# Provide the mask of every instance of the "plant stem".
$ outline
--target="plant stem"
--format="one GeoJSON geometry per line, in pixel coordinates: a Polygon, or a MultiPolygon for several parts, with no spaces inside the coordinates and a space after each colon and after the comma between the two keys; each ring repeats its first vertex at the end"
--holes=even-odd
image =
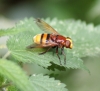
{"type": "Polygon", "coordinates": [[[8,51],[2,58],[2,59],[6,59],[10,54],[10,51],[8,51]]]}

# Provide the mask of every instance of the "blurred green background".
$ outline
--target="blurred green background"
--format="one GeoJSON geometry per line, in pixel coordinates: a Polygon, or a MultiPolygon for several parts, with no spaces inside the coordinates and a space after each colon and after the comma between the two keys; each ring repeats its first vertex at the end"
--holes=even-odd
{"type": "MultiPolygon", "coordinates": [[[[63,20],[66,19],[72,19],[77,20],[79,19],[86,22],[87,23],[93,23],[95,26],[100,24],[100,0],[0,0],[0,28],[7,28],[13,26],[14,26],[15,22],[21,20],[25,18],[25,17],[44,18],[50,17],[51,19],[56,18],[63,20]]],[[[60,79],[61,81],[62,82],[66,84],[69,91],[100,91],[100,70],[99,72],[100,66],[100,57],[93,58],[87,57],[82,59],[85,60],[84,63],[90,71],[91,72],[91,76],[88,72],[81,70],[75,70],[71,69],[63,72],[63,71],[61,72],[57,70],[54,73],[58,74],[57,73],[61,74],[55,79],[60,79]]],[[[49,71],[42,68],[36,65],[29,64],[29,65],[24,67],[25,70],[27,70],[28,74],[35,73],[52,73],[52,71],[49,71]],[[30,70],[31,69],[33,70],[30,70]]],[[[0,42],[3,40],[3,42],[7,40],[3,38],[2,40],[1,38],[0,42]]],[[[0,55],[4,54],[3,51],[4,51],[3,49],[1,54],[0,52],[0,55]]]]}
{"type": "Polygon", "coordinates": [[[68,18],[76,19],[80,19],[87,22],[88,23],[92,22],[96,25],[98,25],[100,22],[100,0],[0,0],[0,15],[1,15],[7,18],[12,19],[23,19],[25,17],[32,17],[30,16],[37,18],[37,17],[42,18],[40,17],[45,18],[49,17],[52,18],[57,17],[59,19],[70,19],[68,18]]]}

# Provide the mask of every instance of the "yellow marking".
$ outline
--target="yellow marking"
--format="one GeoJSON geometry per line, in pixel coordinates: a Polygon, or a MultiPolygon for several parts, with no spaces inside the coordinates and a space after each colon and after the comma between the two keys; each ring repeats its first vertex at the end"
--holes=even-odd
{"type": "Polygon", "coordinates": [[[33,37],[33,39],[34,43],[39,44],[40,44],[41,36],[41,34],[37,34],[37,35],[33,37]]]}
{"type": "Polygon", "coordinates": [[[42,40],[42,44],[46,44],[47,34],[44,34],[42,40]]]}
{"type": "Polygon", "coordinates": [[[72,50],[73,45],[72,40],[69,38],[65,39],[70,41],[70,47],[72,50]]]}

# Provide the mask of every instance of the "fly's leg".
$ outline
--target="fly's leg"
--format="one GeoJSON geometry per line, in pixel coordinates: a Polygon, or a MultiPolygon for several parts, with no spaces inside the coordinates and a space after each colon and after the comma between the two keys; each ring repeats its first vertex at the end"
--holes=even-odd
{"type": "Polygon", "coordinates": [[[56,46],[55,46],[51,48],[55,49],[53,51],[53,57],[54,55],[56,46]]]}
{"type": "Polygon", "coordinates": [[[64,48],[63,46],[61,49],[61,56],[63,54],[64,48]]]}
{"type": "Polygon", "coordinates": [[[44,54],[49,51],[52,47],[49,47],[47,50],[41,53],[38,54],[40,55],[44,54]]]}
{"type": "Polygon", "coordinates": [[[61,62],[60,58],[58,54],[58,45],[56,48],[56,53],[59,59],[60,63],[60,65],[62,65],[61,62]]]}
{"type": "Polygon", "coordinates": [[[66,56],[64,52],[64,47],[62,47],[61,50],[61,54],[65,55],[64,56],[64,64],[66,64],[66,56]]]}

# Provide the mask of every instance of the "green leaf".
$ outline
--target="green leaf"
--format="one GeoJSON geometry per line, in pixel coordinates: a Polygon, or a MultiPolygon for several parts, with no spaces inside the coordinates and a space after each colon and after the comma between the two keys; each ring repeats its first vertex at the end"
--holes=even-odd
{"type": "Polygon", "coordinates": [[[35,89],[35,91],[69,91],[65,88],[65,84],[64,84],[57,80],[54,80],[54,78],[50,78],[47,76],[43,76],[42,74],[36,75],[35,74],[31,76],[29,80],[32,82],[33,86],[35,89]]]}
{"type": "MultiPolygon", "coordinates": [[[[100,32],[97,30],[100,29],[100,26],[96,27],[95,28],[92,24],[86,25],[86,23],[84,22],[79,21],[81,20],[76,21],[72,20],[62,21],[55,19],[54,18],[51,22],[49,19],[44,20],[53,27],[61,34],[65,36],[71,37],[71,38],[73,41],[73,49],[66,49],[65,47],[66,59],[67,57],[66,64],[65,66],[64,63],[64,56],[62,55],[60,55],[62,64],[64,67],[72,68],[76,68],[87,69],[83,64],[82,57],[91,56],[97,55],[100,51],[100,41],[97,42],[96,40],[99,40],[100,36],[99,37],[100,32]]],[[[59,59],[58,58],[56,54],[53,56],[52,50],[51,50],[47,53],[43,55],[39,55],[37,54],[41,52],[46,50],[42,48],[39,48],[31,50],[26,50],[26,47],[31,44],[33,43],[33,42],[32,38],[37,34],[44,32],[40,30],[34,22],[32,18],[28,19],[30,20],[26,19],[22,22],[24,23],[19,23],[19,25],[15,26],[18,28],[15,28],[21,30],[21,25],[24,27],[22,28],[26,30],[22,32],[10,37],[7,43],[8,48],[11,52],[11,55],[18,60],[24,62],[30,62],[35,63],[44,67],[47,67],[51,65],[50,62],[52,62],[58,65],[60,65],[59,59]],[[29,29],[26,28],[28,27],[29,29]]]]}
{"type": "Polygon", "coordinates": [[[9,60],[1,59],[0,60],[0,74],[1,74],[6,77],[10,80],[19,88],[23,91],[33,91],[34,90],[32,86],[32,85],[28,79],[28,78],[19,66],[18,66],[14,63],[9,60]]]}
{"type": "Polygon", "coordinates": [[[15,27],[6,29],[5,31],[5,29],[1,29],[0,32],[0,36],[8,35],[12,35],[22,32],[26,30],[30,30],[32,28],[29,26],[32,26],[32,22],[34,21],[30,21],[32,20],[30,17],[30,20],[28,19],[27,18],[23,21],[19,21],[21,22],[17,23],[15,27]],[[27,26],[26,27],[26,25],[27,25],[27,26]],[[17,26],[18,26],[18,27],[17,28],[17,26]]]}
{"type": "Polygon", "coordinates": [[[0,36],[9,35],[18,33],[20,31],[16,31],[16,29],[14,28],[10,29],[12,28],[5,30],[1,29],[3,30],[0,30],[0,36]]]}
{"type": "Polygon", "coordinates": [[[4,84],[6,79],[5,78],[4,76],[0,74],[0,86],[4,84]]]}
{"type": "Polygon", "coordinates": [[[8,89],[7,87],[8,91],[19,91],[19,89],[12,85],[13,86],[9,86],[8,89]]]}

